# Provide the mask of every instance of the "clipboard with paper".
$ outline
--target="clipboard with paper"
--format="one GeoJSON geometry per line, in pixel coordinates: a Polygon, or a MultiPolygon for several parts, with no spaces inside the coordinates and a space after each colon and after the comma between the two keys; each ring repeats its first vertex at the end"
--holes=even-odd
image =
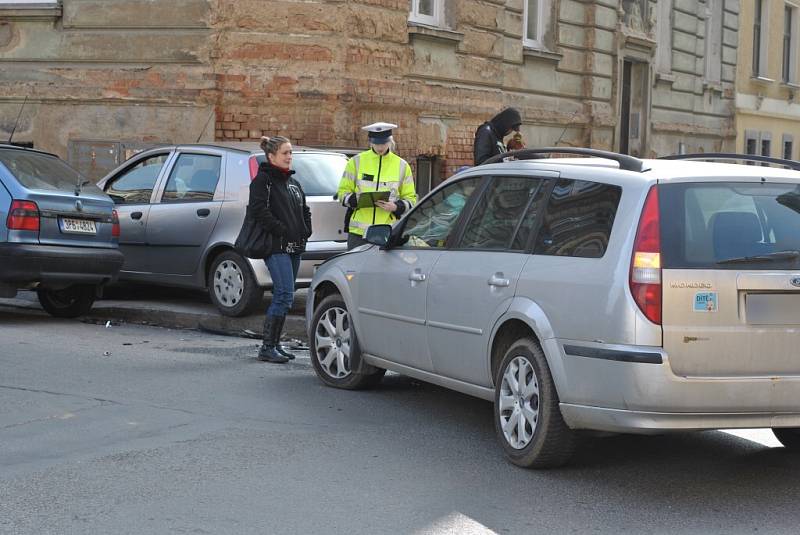
{"type": "Polygon", "coordinates": [[[388,201],[390,196],[390,191],[373,191],[371,192],[363,192],[359,194],[358,199],[357,208],[370,208],[374,207],[376,201],[381,200],[388,201]]]}

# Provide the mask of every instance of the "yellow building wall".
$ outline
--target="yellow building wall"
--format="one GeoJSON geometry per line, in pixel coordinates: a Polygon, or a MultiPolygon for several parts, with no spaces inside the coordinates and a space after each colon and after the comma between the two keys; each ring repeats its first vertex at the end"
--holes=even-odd
{"type": "Polygon", "coordinates": [[[785,134],[793,137],[792,159],[800,158],[800,85],[797,80],[800,73],[800,51],[797,46],[800,42],[800,0],[765,0],[764,5],[766,9],[762,24],[764,53],[765,63],[760,73],[753,73],[755,0],[741,1],[739,33],[739,46],[737,62],[736,101],[736,129],[737,135],[736,148],[737,152],[745,153],[748,132],[757,134],[758,155],[762,153],[761,139],[770,138],[770,157],[783,157],[782,141],[785,134]],[[782,80],[784,17],[786,4],[796,8],[793,24],[795,38],[794,79],[787,83],[782,80]]]}

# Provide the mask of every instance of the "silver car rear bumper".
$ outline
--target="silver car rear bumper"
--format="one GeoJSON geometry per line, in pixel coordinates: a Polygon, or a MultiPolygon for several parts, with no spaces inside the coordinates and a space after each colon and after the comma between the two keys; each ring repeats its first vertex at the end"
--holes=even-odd
{"type": "Polygon", "coordinates": [[[800,427],[800,376],[707,378],[677,376],[671,370],[668,356],[662,349],[631,346],[585,346],[563,341],[560,346],[565,381],[558,381],[561,409],[566,422],[573,428],[620,432],[649,433],[668,431],[731,428],[800,427]],[[578,346],[589,350],[575,351],[578,346]],[[606,350],[597,354],[596,349],[606,350]]]}
{"type": "Polygon", "coordinates": [[[614,432],[644,434],[655,434],[671,431],[690,431],[720,429],[751,428],[800,427],[800,413],[775,414],[768,413],[668,413],[634,411],[565,404],[560,405],[563,418],[572,429],[587,429],[614,432]]]}

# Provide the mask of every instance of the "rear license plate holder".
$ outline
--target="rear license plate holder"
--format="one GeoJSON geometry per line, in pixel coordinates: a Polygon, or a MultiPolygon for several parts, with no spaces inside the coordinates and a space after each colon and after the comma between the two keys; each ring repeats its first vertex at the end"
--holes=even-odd
{"type": "Polygon", "coordinates": [[[97,232],[95,221],[91,220],[71,218],[62,218],[59,219],[60,224],[60,228],[63,233],[76,234],[95,235],[97,232]]]}
{"type": "Polygon", "coordinates": [[[751,293],[746,295],[746,313],[747,323],[751,325],[800,325],[800,291],[791,293],[765,293],[761,294],[751,293]]]}

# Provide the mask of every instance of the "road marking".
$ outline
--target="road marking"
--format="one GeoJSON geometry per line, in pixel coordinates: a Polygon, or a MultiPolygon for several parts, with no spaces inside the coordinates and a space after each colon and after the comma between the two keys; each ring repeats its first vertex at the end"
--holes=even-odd
{"type": "Polygon", "coordinates": [[[721,432],[760,444],[769,448],[783,447],[781,443],[779,442],[770,429],[728,429],[726,430],[720,430],[721,432]]]}
{"type": "Polygon", "coordinates": [[[459,534],[459,535],[466,534],[491,534],[496,535],[496,532],[473,519],[459,512],[455,512],[435,521],[430,525],[413,532],[418,535],[459,534]]]}

